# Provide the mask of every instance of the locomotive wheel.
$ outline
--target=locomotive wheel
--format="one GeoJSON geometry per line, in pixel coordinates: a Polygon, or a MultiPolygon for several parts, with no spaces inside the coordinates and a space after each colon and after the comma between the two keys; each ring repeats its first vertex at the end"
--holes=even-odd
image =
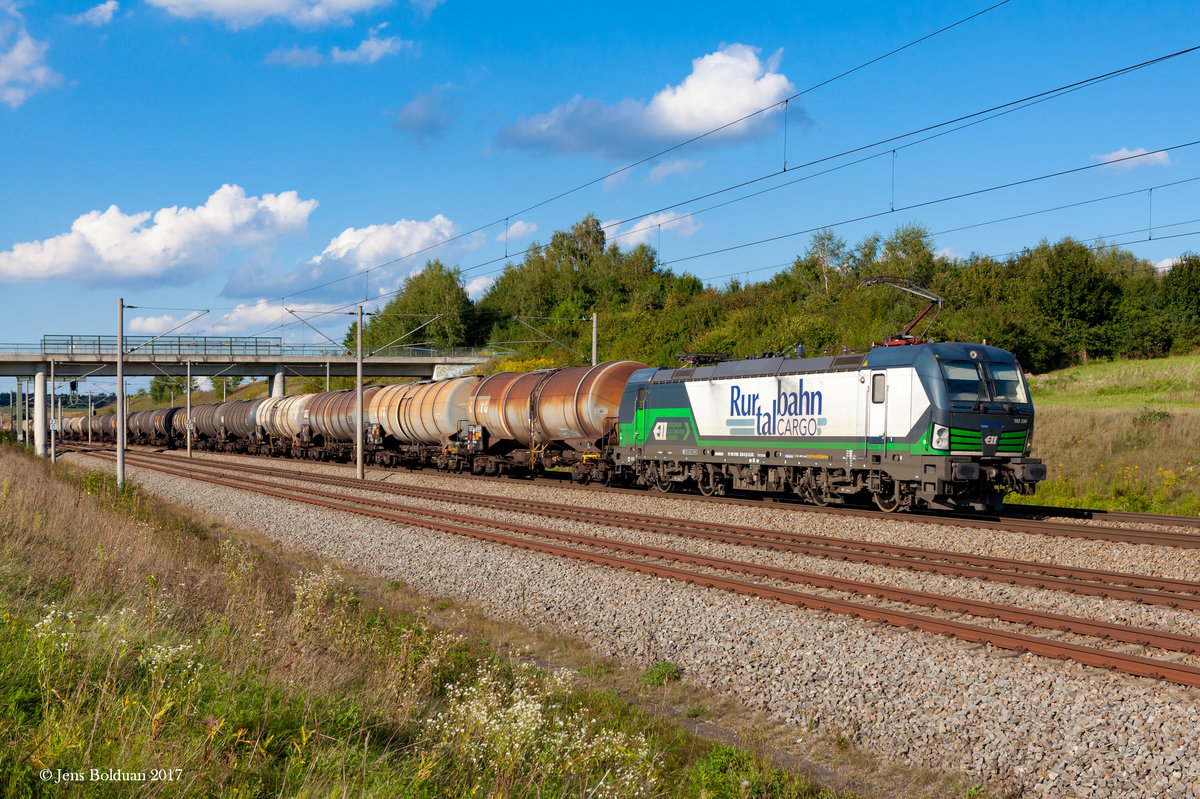
{"type": "Polygon", "coordinates": [[[807,499],[814,504],[823,507],[829,505],[829,499],[815,481],[810,475],[805,486],[807,499]]]}
{"type": "Polygon", "coordinates": [[[899,509],[902,504],[901,499],[893,495],[873,494],[873,500],[877,507],[882,511],[888,513],[894,512],[899,509]]]}

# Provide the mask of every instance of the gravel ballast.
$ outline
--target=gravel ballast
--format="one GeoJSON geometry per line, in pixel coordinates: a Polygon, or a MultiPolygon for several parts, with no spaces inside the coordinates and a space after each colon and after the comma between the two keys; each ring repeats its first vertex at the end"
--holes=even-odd
{"type": "MultiPolygon", "coordinates": [[[[795,726],[797,739],[817,731],[842,736],[886,758],[963,773],[967,780],[988,783],[997,795],[1125,797],[1142,796],[1200,799],[1200,691],[793,607],[310,506],[130,467],[144,489],[235,526],[254,529],[283,544],[391,579],[401,579],[421,592],[473,601],[493,615],[577,635],[600,652],[643,667],[663,658],[680,665],[691,682],[725,691],[795,726]]],[[[1200,557],[1179,557],[1179,550],[945,527],[909,521],[887,522],[642,496],[591,495],[587,492],[396,471],[386,481],[570,503],[768,528],[1200,580],[1200,557]]],[[[749,553],[743,548],[690,541],[687,550],[996,601],[1197,634],[1196,613],[1105,600],[772,553],[749,553]]],[[[686,547],[674,537],[598,528],[590,532],[658,546],[686,547]]],[[[538,519],[534,524],[578,532],[591,525],[538,519]]],[[[347,475],[347,468],[304,464],[305,468],[347,475]]],[[[113,469],[111,463],[88,459],[87,465],[113,469]]],[[[514,513],[478,513],[512,520],[514,513]]]]}

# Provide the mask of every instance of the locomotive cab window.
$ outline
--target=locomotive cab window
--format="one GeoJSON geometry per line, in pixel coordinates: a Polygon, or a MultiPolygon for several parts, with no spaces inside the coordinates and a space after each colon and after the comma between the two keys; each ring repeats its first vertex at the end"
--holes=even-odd
{"type": "Polygon", "coordinates": [[[886,374],[876,374],[872,376],[872,394],[871,401],[875,404],[881,404],[885,401],[886,381],[886,374]]]}
{"type": "Polygon", "coordinates": [[[990,397],[981,367],[978,363],[967,361],[941,361],[941,367],[946,384],[949,400],[953,402],[967,402],[988,401],[990,397]]]}
{"type": "Polygon", "coordinates": [[[1028,394],[1020,368],[1016,364],[998,363],[985,364],[967,361],[943,361],[941,366],[950,402],[990,402],[1029,403],[1028,394]]]}
{"type": "Polygon", "coordinates": [[[993,363],[988,366],[991,377],[991,382],[996,401],[1004,402],[1027,403],[1028,398],[1021,369],[1015,364],[993,363]]]}

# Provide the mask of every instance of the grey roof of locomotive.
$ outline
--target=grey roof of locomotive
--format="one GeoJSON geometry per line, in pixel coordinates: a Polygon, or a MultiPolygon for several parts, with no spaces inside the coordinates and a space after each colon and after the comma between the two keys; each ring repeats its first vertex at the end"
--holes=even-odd
{"type": "Polygon", "coordinates": [[[749,377],[773,376],[784,374],[856,371],[861,368],[884,368],[894,366],[914,365],[933,356],[945,359],[966,359],[974,357],[984,361],[1015,362],[1015,357],[1006,350],[982,344],[948,342],[874,348],[868,352],[804,358],[777,357],[727,361],[703,366],[682,368],[664,368],[640,370],[631,376],[631,381],[644,380],[655,383],[749,377]]]}

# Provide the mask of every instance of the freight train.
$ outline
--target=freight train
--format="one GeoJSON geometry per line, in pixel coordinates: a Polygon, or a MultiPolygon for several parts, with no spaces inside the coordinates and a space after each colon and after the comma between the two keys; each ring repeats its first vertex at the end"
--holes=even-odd
{"type": "MultiPolygon", "coordinates": [[[[872,500],[883,511],[920,508],[989,510],[1000,506],[1006,492],[1030,493],[1047,474],[1042,461],[1030,457],[1035,413],[1020,364],[1010,352],[991,346],[961,343],[916,343],[906,347],[878,345],[867,352],[815,357],[764,357],[677,368],[652,368],[629,360],[524,373],[505,372],[364,389],[364,459],[377,464],[493,475],[569,467],[573,480],[645,486],[663,492],[679,488],[716,496],[730,489],[793,494],[820,505],[872,500]]],[[[201,449],[326,460],[353,459],[357,420],[357,394],[352,390],[193,406],[193,444],[201,449]]],[[[175,408],[129,413],[129,442],[177,447],[188,431],[184,410],[175,408]]],[[[64,420],[64,438],[115,440],[115,420],[112,415],[64,420]]]]}

